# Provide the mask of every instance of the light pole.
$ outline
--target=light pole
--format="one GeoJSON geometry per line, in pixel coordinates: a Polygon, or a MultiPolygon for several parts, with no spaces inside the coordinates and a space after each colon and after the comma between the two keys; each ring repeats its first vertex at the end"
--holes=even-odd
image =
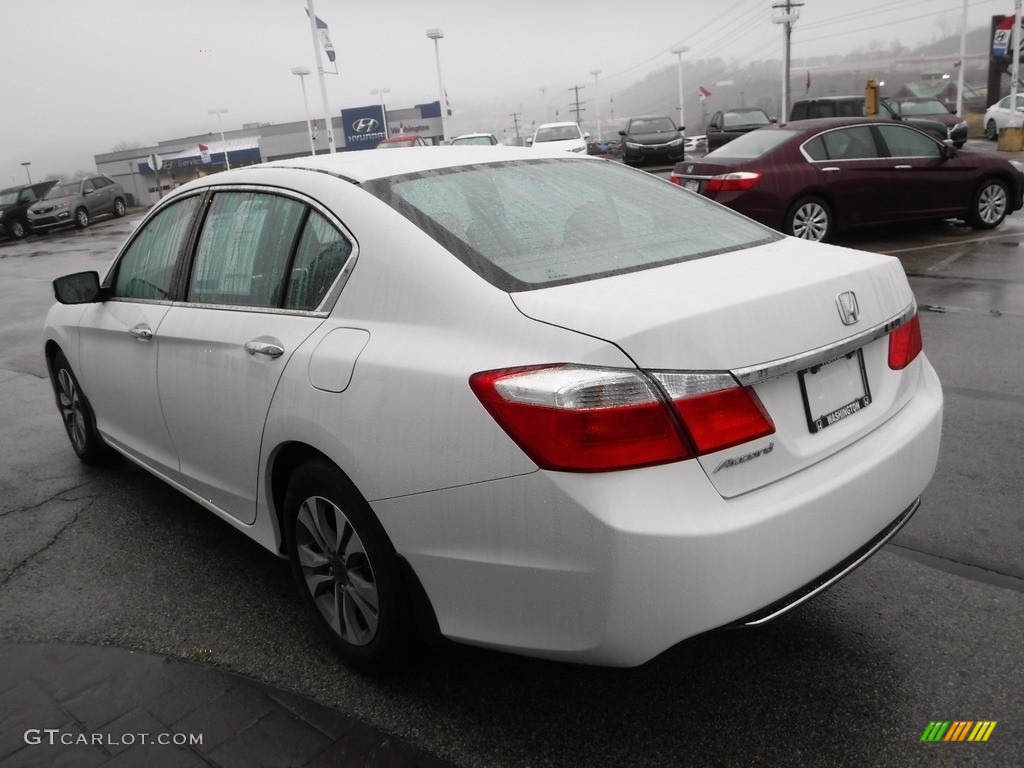
{"type": "Polygon", "coordinates": [[[602,140],[601,122],[600,115],[600,100],[598,90],[598,75],[602,73],[602,69],[594,69],[589,72],[594,76],[595,82],[595,96],[598,143],[602,140]]]}
{"type": "Polygon", "coordinates": [[[371,89],[371,94],[379,94],[380,98],[380,104],[384,121],[384,126],[385,138],[389,138],[390,134],[389,134],[387,117],[385,104],[384,101],[384,94],[390,93],[390,88],[380,88],[378,89],[371,89]]]}
{"type": "Polygon", "coordinates": [[[28,179],[29,184],[32,184],[31,176],[29,171],[29,167],[31,164],[30,160],[26,162],[22,162],[21,165],[25,168],[28,179]]]}
{"type": "Polygon", "coordinates": [[[221,115],[229,111],[225,108],[209,109],[208,114],[217,114],[225,162],[227,170],[230,170],[230,165],[228,157],[228,151],[224,134],[221,115]]]}
{"type": "Polygon", "coordinates": [[[426,30],[426,36],[434,41],[436,63],[438,78],[440,96],[439,101],[441,105],[442,125],[443,143],[448,144],[448,118],[447,99],[443,84],[439,54],[439,49],[438,40],[444,37],[443,31],[439,28],[431,28],[426,30]]]}
{"type": "Polygon", "coordinates": [[[689,51],[688,46],[676,46],[670,49],[670,53],[677,54],[679,105],[679,127],[682,135],[685,136],[684,101],[683,76],[682,54],[689,51]]]}
{"type": "Polygon", "coordinates": [[[315,156],[316,152],[313,130],[313,124],[310,118],[307,96],[304,81],[305,76],[311,74],[310,68],[300,66],[291,68],[291,73],[300,77],[300,80],[302,89],[305,117],[310,144],[311,152],[311,156],[315,156]]]}

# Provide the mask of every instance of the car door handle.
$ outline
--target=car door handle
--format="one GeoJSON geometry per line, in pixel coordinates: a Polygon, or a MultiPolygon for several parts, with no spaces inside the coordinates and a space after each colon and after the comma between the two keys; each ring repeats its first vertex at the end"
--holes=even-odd
{"type": "Polygon", "coordinates": [[[820,170],[825,173],[832,173],[839,172],[841,169],[838,167],[825,167],[820,170]]]}
{"type": "Polygon", "coordinates": [[[912,165],[897,165],[893,167],[897,170],[908,170],[912,169],[912,165]]]}
{"type": "Polygon", "coordinates": [[[152,331],[147,324],[141,323],[129,329],[130,335],[139,340],[146,341],[150,340],[153,335],[152,331]]]}
{"type": "Polygon", "coordinates": [[[279,358],[285,351],[283,347],[277,344],[254,340],[245,343],[244,348],[249,354],[255,356],[257,354],[273,358],[279,358]]]}

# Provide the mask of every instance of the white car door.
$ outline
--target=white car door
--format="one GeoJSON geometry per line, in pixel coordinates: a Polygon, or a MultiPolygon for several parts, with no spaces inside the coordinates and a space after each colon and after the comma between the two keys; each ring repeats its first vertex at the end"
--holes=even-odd
{"type": "Polygon", "coordinates": [[[80,321],[79,346],[80,375],[96,415],[97,427],[107,441],[157,472],[175,481],[179,480],[177,455],[161,411],[157,385],[157,369],[160,343],[159,328],[171,306],[172,282],[176,263],[201,203],[198,194],[168,205],[140,227],[117,259],[106,281],[111,296],[106,301],[87,306],[80,321]]]}
{"type": "Polygon", "coordinates": [[[198,241],[186,302],[173,305],[160,327],[159,382],[161,404],[188,486],[213,507],[249,524],[255,520],[259,458],[264,425],[278,382],[293,353],[327,317],[318,307],[352,252],[352,245],[324,217],[299,200],[263,191],[220,190],[212,194],[209,211],[198,241]]]}

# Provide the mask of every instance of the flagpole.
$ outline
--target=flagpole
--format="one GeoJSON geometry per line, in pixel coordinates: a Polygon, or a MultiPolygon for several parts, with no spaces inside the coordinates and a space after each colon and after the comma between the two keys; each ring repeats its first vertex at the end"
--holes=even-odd
{"type": "Polygon", "coordinates": [[[307,0],[307,5],[312,39],[323,106],[326,122],[327,139],[330,153],[334,154],[336,150],[332,125],[331,113],[329,107],[324,75],[324,71],[316,29],[316,19],[313,0],[307,0]]]}

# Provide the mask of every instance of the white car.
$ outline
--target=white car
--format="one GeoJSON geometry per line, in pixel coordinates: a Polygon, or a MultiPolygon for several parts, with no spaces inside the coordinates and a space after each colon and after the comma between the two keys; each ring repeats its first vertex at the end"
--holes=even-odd
{"type": "Polygon", "coordinates": [[[500,143],[496,137],[492,134],[486,133],[471,133],[457,136],[450,141],[451,146],[468,145],[474,145],[495,146],[500,143]]]}
{"type": "Polygon", "coordinates": [[[277,555],[287,558],[312,618],[329,642],[354,667],[377,672],[401,663],[418,631],[438,632],[451,640],[542,657],[608,665],[639,665],[688,637],[722,626],[761,624],[834,583],[880,548],[913,514],[937,464],[943,403],[939,379],[923,353],[915,300],[898,259],[788,238],[668,182],[610,161],[503,147],[441,147],[303,157],[213,174],[180,187],[159,202],[119,252],[105,276],[86,272],[59,278],[45,328],[45,351],[59,410],[74,449],[86,463],[120,452],[277,555]]]}
{"type": "Polygon", "coordinates": [[[584,132],[576,122],[556,122],[543,124],[538,127],[532,137],[526,139],[526,144],[534,149],[561,150],[579,153],[587,153],[587,144],[586,140],[590,134],[584,132]]]}
{"type": "Polygon", "coordinates": [[[1001,131],[1009,127],[1020,128],[1024,123],[1024,95],[1017,95],[1016,100],[1016,110],[1011,110],[1011,96],[1007,96],[989,107],[985,112],[984,121],[985,136],[990,140],[996,140],[1001,131]]]}

